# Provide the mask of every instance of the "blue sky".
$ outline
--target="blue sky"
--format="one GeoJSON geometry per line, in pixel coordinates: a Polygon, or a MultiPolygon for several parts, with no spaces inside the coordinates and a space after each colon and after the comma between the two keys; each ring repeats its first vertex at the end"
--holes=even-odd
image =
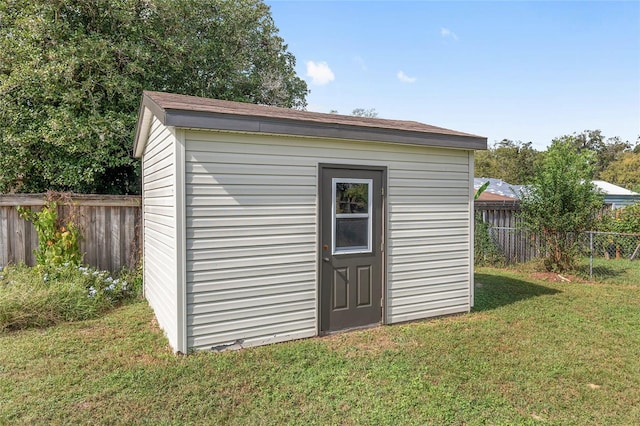
{"type": "Polygon", "coordinates": [[[355,108],[374,108],[381,118],[413,120],[485,136],[490,143],[504,139],[531,141],[536,149],[543,149],[556,137],[588,129],[600,129],[606,137],[618,136],[635,144],[640,131],[640,1],[499,2],[367,1],[290,1],[266,0],[281,35],[297,59],[296,71],[309,85],[308,110],[349,114],[355,108]]]}

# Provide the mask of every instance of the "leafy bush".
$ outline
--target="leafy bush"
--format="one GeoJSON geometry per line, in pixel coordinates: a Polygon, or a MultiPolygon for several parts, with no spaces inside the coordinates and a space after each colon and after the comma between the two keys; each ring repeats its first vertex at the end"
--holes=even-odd
{"type": "Polygon", "coordinates": [[[57,209],[57,205],[55,201],[47,201],[41,211],[35,212],[18,206],[18,210],[21,217],[33,223],[38,235],[38,249],[34,251],[38,265],[45,266],[58,266],[65,264],[79,265],[82,261],[82,255],[80,251],[79,244],[80,235],[77,226],[70,220],[64,223],[58,218],[57,209]]]}
{"type": "MultiPolygon", "coordinates": [[[[45,327],[62,322],[83,320],[96,317],[119,303],[135,298],[139,293],[139,283],[131,284],[125,277],[126,273],[121,273],[121,278],[114,278],[107,272],[67,263],[57,267],[42,267],[30,268],[23,265],[7,266],[0,272],[0,331],[37,327],[45,327]]],[[[135,272],[128,272],[128,278],[140,281],[135,272]]]]}
{"type": "Polygon", "coordinates": [[[600,216],[596,225],[596,230],[603,232],[603,234],[596,234],[593,241],[596,251],[607,258],[629,258],[636,252],[640,239],[640,202],[634,204],[620,209],[612,210],[606,212],[600,216]]]}
{"type": "Polygon", "coordinates": [[[640,202],[620,209],[611,210],[600,216],[596,226],[598,231],[624,233],[640,233],[640,202]]]}

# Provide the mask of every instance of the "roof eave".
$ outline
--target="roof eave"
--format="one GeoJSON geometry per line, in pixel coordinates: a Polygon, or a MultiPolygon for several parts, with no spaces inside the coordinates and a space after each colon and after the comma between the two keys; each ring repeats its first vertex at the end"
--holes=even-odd
{"type": "Polygon", "coordinates": [[[184,128],[246,132],[281,135],[316,137],[409,144],[464,149],[487,149],[487,139],[482,137],[446,135],[442,134],[356,126],[333,123],[322,123],[292,119],[261,117],[206,112],[165,109],[164,125],[184,128]]]}
{"type": "Polygon", "coordinates": [[[163,108],[146,91],[143,95],[135,141],[134,156],[141,157],[149,134],[152,116],[155,116],[163,125],[181,128],[228,131],[297,136],[354,140],[392,143],[471,150],[487,150],[487,138],[474,135],[455,135],[408,130],[352,125],[341,123],[330,123],[290,118],[235,114],[177,108],[163,108]]]}

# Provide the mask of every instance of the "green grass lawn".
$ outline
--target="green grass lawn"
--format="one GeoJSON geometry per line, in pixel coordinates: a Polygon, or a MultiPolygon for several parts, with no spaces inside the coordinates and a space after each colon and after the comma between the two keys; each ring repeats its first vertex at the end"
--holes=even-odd
{"type": "Polygon", "coordinates": [[[476,307],[473,313],[230,352],[174,356],[154,322],[152,311],[144,302],[124,306],[99,319],[34,330],[0,333],[0,424],[65,424],[69,423],[148,424],[440,424],[614,424],[629,425],[640,424],[640,285],[616,284],[554,283],[534,280],[515,272],[484,268],[477,271],[476,307]]]}
{"type": "MultiPolygon", "coordinates": [[[[640,285],[640,260],[616,259],[595,258],[592,265],[593,271],[593,280],[604,283],[631,284],[640,285]]],[[[589,258],[584,258],[580,260],[577,270],[580,276],[587,278],[589,277],[589,258]]]]}

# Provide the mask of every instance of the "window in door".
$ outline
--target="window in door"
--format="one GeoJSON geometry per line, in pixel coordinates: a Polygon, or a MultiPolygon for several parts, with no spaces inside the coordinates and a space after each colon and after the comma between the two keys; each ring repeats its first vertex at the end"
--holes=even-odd
{"type": "Polygon", "coordinates": [[[371,252],[372,232],[372,191],[373,183],[371,179],[332,178],[332,198],[333,202],[332,211],[332,254],[362,253],[371,252]]]}

